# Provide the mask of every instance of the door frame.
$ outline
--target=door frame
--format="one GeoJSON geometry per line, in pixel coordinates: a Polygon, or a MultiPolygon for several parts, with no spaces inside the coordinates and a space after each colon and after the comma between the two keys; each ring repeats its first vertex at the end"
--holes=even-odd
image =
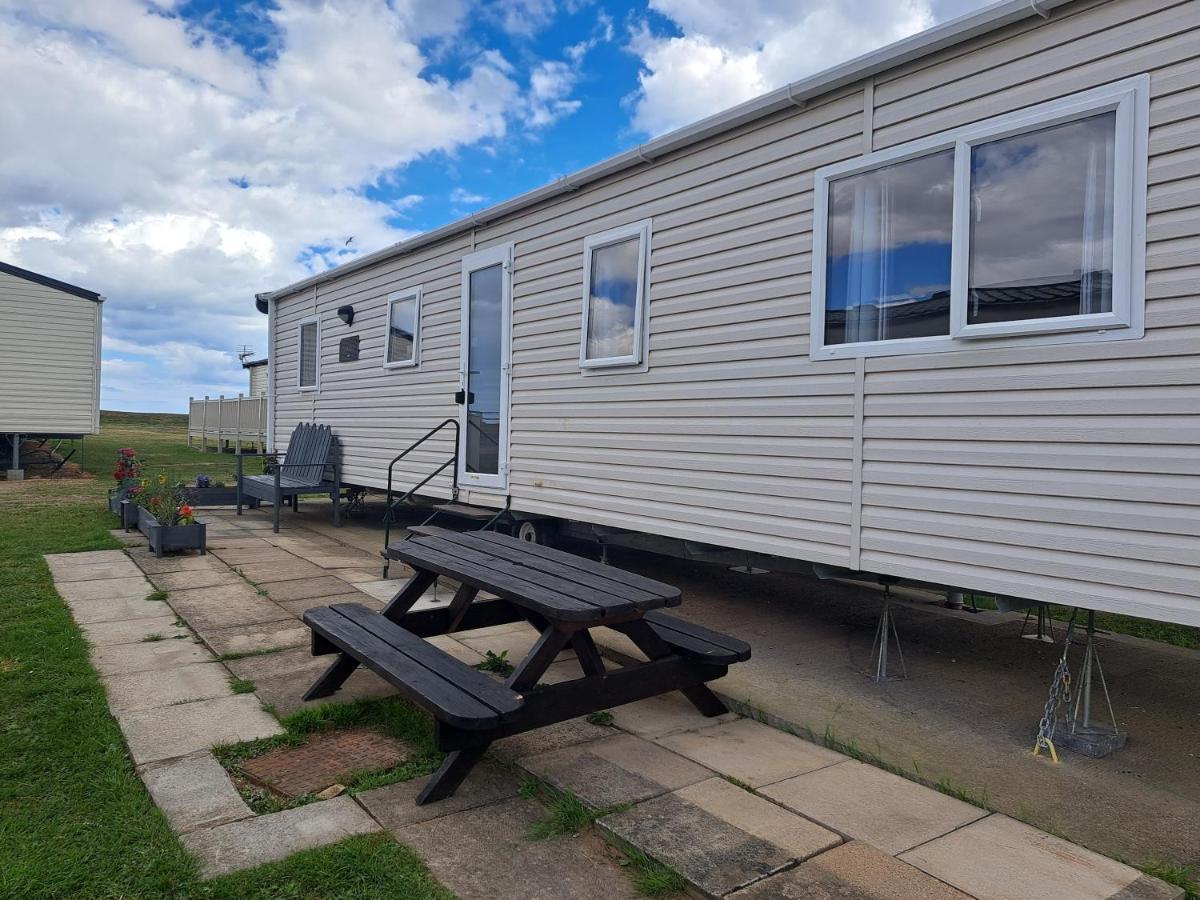
{"type": "Polygon", "coordinates": [[[459,372],[459,390],[466,392],[468,383],[470,276],[473,272],[498,264],[502,265],[501,294],[500,411],[501,415],[497,474],[468,473],[465,466],[468,431],[467,418],[468,402],[459,403],[458,417],[462,442],[457,465],[460,486],[471,489],[506,492],[508,486],[511,401],[512,286],[513,246],[511,242],[464,255],[462,262],[460,320],[459,372]]]}

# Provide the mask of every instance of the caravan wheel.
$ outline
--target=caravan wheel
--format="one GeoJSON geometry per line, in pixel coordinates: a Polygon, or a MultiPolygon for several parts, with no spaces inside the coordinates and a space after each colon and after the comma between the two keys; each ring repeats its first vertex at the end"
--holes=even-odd
{"type": "Polygon", "coordinates": [[[553,544],[553,521],[546,519],[526,520],[520,522],[516,530],[515,536],[521,541],[548,546],[553,544]]]}

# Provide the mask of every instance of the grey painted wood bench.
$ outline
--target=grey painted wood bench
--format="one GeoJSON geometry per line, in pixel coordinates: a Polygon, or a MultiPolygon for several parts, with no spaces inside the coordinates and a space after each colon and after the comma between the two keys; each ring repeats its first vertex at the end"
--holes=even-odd
{"type": "Polygon", "coordinates": [[[680,604],[680,592],[673,587],[593,561],[490,532],[457,533],[426,527],[421,535],[388,546],[388,556],[412,565],[415,573],[380,614],[354,603],[308,610],[303,618],[312,630],[312,653],[339,655],[304,696],[309,700],[334,694],[361,663],[374,671],[435,720],[437,744],[450,755],[416,800],[420,805],[451,795],[493,740],[672,691],[681,691],[706,717],[727,711],[705,683],[725,675],[729,665],[750,658],[750,647],[740,640],[671,616],[662,609],[680,604]],[[503,685],[466,665],[423,638],[525,620],[541,634],[503,685]],[[625,633],[648,659],[608,669],[588,630],[603,626],[625,633]],[[411,612],[413,606],[441,574],[461,584],[448,607],[411,612]],[[538,683],[558,654],[569,648],[577,656],[583,677],[551,684],[538,683]],[[481,590],[495,595],[495,599],[476,599],[481,590]]]}
{"type": "Polygon", "coordinates": [[[244,503],[247,498],[257,501],[265,500],[273,503],[273,531],[279,531],[281,505],[290,500],[293,511],[297,510],[299,495],[327,493],[333,502],[333,523],[340,526],[340,467],[334,456],[334,440],[331,427],[309,423],[300,423],[293,431],[283,460],[268,463],[272,473],[261,475],[244,475],[242,454],[237,456],[237,515],[241,516],[244,503]]]}

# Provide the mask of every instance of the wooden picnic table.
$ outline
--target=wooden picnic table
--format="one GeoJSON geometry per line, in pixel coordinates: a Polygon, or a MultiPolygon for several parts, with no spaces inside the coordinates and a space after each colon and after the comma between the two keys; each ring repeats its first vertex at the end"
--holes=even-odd
{"type": "Polygon", "coordinates": [[[339,656],[306,693],[305,699],[324,697],[336,691],[360,664],[372,669],[435,718],[437,744],[450,754],[416,801],[420,804],[450,796],[494,740],[678,689],[707,717],[727,711],[705,683],[725,675],[729,664],[749,658],[750,648],[745,642],[667,615],[663,609],[681,604],[679,589],[621,569],[493,532],[460,533],[429,527],[386,548],[388,557],[408,563],[415,573],[380,614],[356,603],[310,609],[303,618],[313,631],[313,654],[335,653],[339,656]],[[540,632],[537,641],[503,684],[453,657],[424,638],[525,620],[540,632]],[[627,636],[648,659],[610,670],[600,656],[589,630],[607,626],[627,636]],[[447,576],[460,584],[449,606],[413,612],[412,608],[439,576],[447,576]],[[583,677],[552,684],[538,682],[562,651],[571,650],[579,661],[583,677]],[[495,596],[481,600],[481,591],[495,596]]]}

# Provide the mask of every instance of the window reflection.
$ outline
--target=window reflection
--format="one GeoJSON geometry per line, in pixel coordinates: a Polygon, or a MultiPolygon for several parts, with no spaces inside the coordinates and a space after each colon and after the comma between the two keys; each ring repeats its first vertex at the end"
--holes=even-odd
{"type": "Polygon", "coordinates": [[[469,277],[468,320],[467,397],[464,464],[467,472],[486,474],[499,474],[501,398],[502,296],[503,266],[496,264],[471,272],[469,277]]]}
{"type": "Polygon", "coordinates": [[[300,331],[300,386],[305,387],[315,386],[316,380],[318,351],[317,350],[317,322],[301,324],[300,331]]]}
{"type": "Polygon", "coordinates": [[[971,228],[967,324],[990,323],[1107,312],[1112,310],[1113,218],[1114,203],[1113,168],[1116,116],[1113,112],[977,145],[971,149],[971,228]]]}
{"type": "Polygon", "coordinates": [[[387,363],[412,361],[414,357],[414,342],[416,326],[416,296],[409,296],[392,301],[390,309],[389,334],[387,353],[387,363]]]}
{"type": "Polygon", "coordinates": [[[829,182],[826,279],[825,344],[832,344],[944,335],[949,333],[949,300],[954,157],[952,149],[829,182]]]}
{"type": "Polygon", "coordinates": [[[635,356],[638,276],[640,247],[640,238],[636,236],[626,240],[592,249],[591,259],[586,356],[589,360],[635,356]]]}

